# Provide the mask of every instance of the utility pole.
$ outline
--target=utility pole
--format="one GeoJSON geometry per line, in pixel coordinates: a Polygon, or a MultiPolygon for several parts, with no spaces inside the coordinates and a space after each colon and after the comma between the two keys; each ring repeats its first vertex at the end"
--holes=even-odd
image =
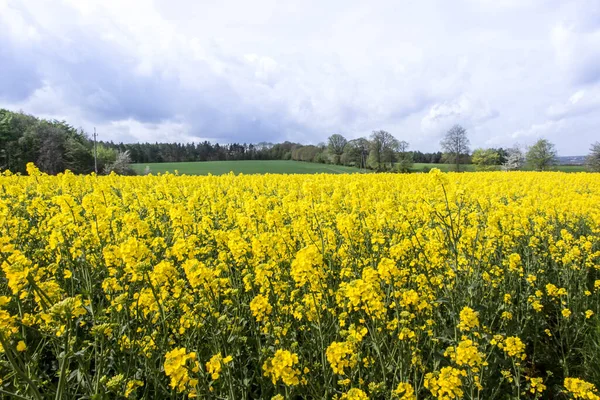
{"type": "Polygon", "coordinates": [[[98,174],[97,163],[97,136],[96,129],[94,126],[94,132],[93,136],[94,140],[94,162],[96,176],[98,174]]]}

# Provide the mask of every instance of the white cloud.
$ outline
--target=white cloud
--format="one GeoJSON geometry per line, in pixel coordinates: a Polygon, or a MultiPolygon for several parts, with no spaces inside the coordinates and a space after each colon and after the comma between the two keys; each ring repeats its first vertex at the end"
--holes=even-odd
{"type": "Polygon", "coordinates": [[[232,0],[195,2],[190,0],[56,0],[0,0],[0,55],[5,69],[0,76],[0,106],[67,120],[88,131],[99,126],[106,140],[185,140],[204,137],[220,141],[290,140],[317,143],[336,131],[350,138],[369,135],[372,130],[384,129],[411,143],[412,148],[430,151],[439,149],[436,138],[454,123],[466,124],[474,147],[494,143],[509,145],[517,138],[551,134],[559,150],[585,154],[600,117],[591,111],[597,104],[600,57],[600,27],[597,0],[477,1],[473,0],[405,2],[379,0],[367,4],[359,0],[305,1],[258,0],[250,2],[232,0]]]}
{"type": "Polygon", "coordinates": [[[467,95],[463,95],[452,101],[434,104],[429,111],[421,121],[421,127],[423,131],[438,134],[442,131],[455,124],[461,124],[468,128],[477,127],[489,120],[498,116],[498,112],[492,108],[487,102],[481,99],[474,99],[467,95]]]}
{"type": "Polygon", "coordinates": [[[567,118],[589,114],[600,110],[600,84],[594,86],[579,90],[570,96],[566,102],[558,103],[551,105],[548,109],[547,113],[550,118],[557,119],[567,118]]]}

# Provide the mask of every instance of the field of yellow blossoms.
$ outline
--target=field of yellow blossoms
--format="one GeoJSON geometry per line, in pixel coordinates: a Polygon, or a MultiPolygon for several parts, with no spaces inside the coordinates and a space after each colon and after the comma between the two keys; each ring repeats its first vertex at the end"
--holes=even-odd
{"type": "Polygon", "coordinates": [[[31,164],[26,177],[5,173],[0,179],[0,398],[54,399],[347,399],[600,399],[600,175],[594,174],[511,172],[444,174],[435,169],[429,174],[207,176],[195,177],[168,175],[142,177],[43,175],[31,164]]]}

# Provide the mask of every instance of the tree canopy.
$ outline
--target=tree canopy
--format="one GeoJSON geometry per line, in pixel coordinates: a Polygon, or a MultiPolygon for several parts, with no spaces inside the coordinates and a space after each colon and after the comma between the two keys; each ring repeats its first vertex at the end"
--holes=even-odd
{"type": "Polygon", "coordinates": [[[446,163],[454,164],[456,171],[460,171],[460,165],[464,163],[468,157],[470,149],[469,148],[470,143],[465,130],[461,125],[454,125],[446,134],[440,143],[444,154],[443,159],[446,163]]]}
{"type": "Polygon", "coordinates": [[[487,149],[478,148],[473,151],[471,158],[473,164],[475,165],[477,170],[482,171],[486,171],[495,170],[500,163],[500,154],[494,149],[489,148],[487,149]]]}
{"type": "Polygon", "coordinates": [[[600,142],[595,142],[590,149],[590,154],[586,158],[586,166],[590,171],[595,172],[600,172],[600,142]]]}
{"type": "Polygon", "coordinates": [[[554,144],[545,139],[539,139],[535,144],[530,147],[526,155],[527,162],[533,169],[542,171],[547,170],[556,163],[556,155],[557,155],[554,144]]]}

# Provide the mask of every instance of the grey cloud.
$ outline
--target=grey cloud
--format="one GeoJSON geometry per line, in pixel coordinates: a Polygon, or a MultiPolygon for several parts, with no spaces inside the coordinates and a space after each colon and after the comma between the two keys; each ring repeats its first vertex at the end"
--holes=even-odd
{"type": "MultiPolygon", "coordinates": [[[[438,150],[437,137],[455,122],[468,127],[474,147],[490,142],[510,145],[514,134],[529,138],[545,132],[557,141],[559,149],[572,147],[576,141],[567,139],[570,123],[576,124],[584,141],[600,118],[593,113],[594,100],[570,105],[570,96],[582,90],[590,97],[600,78],[600,31],[595,0],[562,3],[555,0],[526,2],[513,0],[491,1],[462,0],[451,4],[435,0],[411,3],[410,7],[388,0],[366,5],[362,2],[334,0],[321,7],[309,2],[274,3],[270,1],[214,3],[179,1],[159,2],[159,8],[144,0],[121,2],[56,2],[51,10],[43,0],[11,1],[9,17],[3,17],[0,1],[0,23],[9,29],[0,32],[0,105],[67,119],[89,130],[94,126],[102,127],[104,136],[119,140],[180,140],[210,138],[221,142],[296,141],[318,143],[336,131],[351,137],[368,135],[374,129],[385,129],[424,151],[438,150]],[[29,28],[36,34],[30,39],[21,33],[29,28]]],[[[589,144],[578,145],[583,153],[589,144]]]]}
{"type": "Polygon", "coordinates": [[[3,33],[0,28],[0,99],[12,102],[16,102],[21,101],[27,98],[37,89],[43,85],[42,78],[37,69],[38,64],[35,55],[30,53],[27,49],[20,49],[14,46],[9,37],[3,33]]]}

